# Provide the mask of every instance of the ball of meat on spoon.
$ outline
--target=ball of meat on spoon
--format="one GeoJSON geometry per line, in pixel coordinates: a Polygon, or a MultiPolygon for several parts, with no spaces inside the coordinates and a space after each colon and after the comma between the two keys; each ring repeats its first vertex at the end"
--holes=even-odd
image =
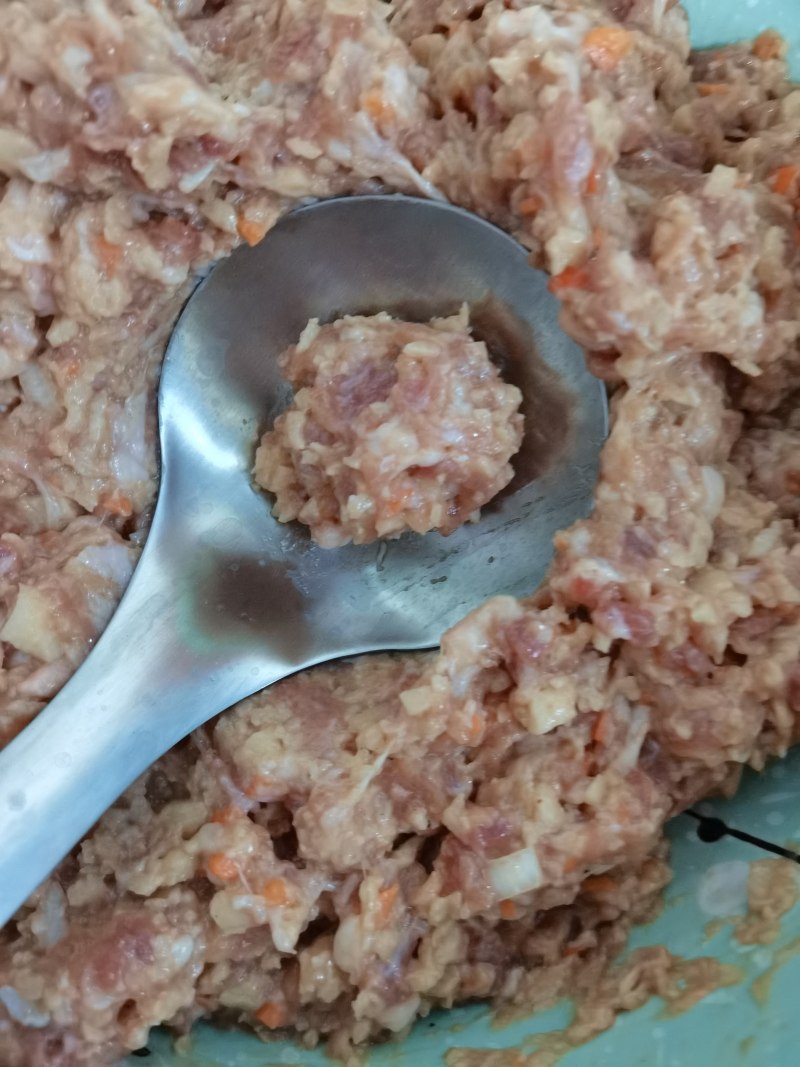
{"type": "Polygon", "coordinates": [[[403,531],[449,533],[479,515],[479,509],[508,484],[514,474],[510,460],[520,447],[524,430],[519,389],[503,381],[484,344],[471,336],[466,306],[456,315],[422,324],[397,320],[384,313],[371,316],[349,316],[324,326],[311,319],[298,342],[279,357],[282,370],[295,390],[293,402],[263,437],[257,452],[254,473],[256,482],[275,496],[274,515],[282,522],[297,520],[309,527],[312,538],[324,548],[399,536],[403,531]]]}

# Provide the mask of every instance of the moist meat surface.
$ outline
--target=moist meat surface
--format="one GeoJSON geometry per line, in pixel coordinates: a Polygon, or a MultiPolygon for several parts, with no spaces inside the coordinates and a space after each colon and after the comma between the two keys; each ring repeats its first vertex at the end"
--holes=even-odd
{"type": "Polygon", "coordinates": [[[274,515],[283,523],[296,519],[308,526],[313,539],[326,548],[351,542],[362,544],[411,530],[421,534],[435,529],[447,535],[468,520],[476,520],[480,509],[514,477],[510,460],[522,442],[521,392],[503,382],[484,344],[472,338],[467,307],[457,315],[423,324],[398,321],[384,313],[370,317],[349,316],[324,326],[312,319],[298,342],[279,357],[284,374],[296,390],[290,409],[279,416],[257,449],[254,475],[257,483],[275,495],[274,515]]]}
{"type": "Polygon", "coordinates": [[[154,391],[163,344],[193,273],[243,240],[257,242],[283,209],[302,198],[386,188],[449,198],[499,223],[525,242],[562,302],[564,327],[588,349],[591,368],[613,386],[612,421],[592,516],[559,535],[550,579],[526,602],[496,597],[447,633],[436,655],[369,658],[304,673],[240,704],[173,750],[129,790],[4,930],[0,942],[0,1062],[11,1067],[102,1065],[145,1042],[150,1027],[165,1021],[180,1031],[205,1014],[267,1032],[287,1026],[308,1045],[324,1039],[344,1059],[361,1043],[403,1031],[418,1014],[474,996],[537,1005],[599,973],[666,882],[663,822],[707,791],[734,789],[743,764],[760,767],[800,737],[800,551],[797,528],[800,451],[793,399],[798,383],[800,93],[787,80],[782,42],[774,33],[711,53],[692,54],[684,11],[669,0],[425,0],[222,0],[10,0],[0,30],[0,641],[0,735],[7,740],[26,725],[80,662],[122,591],[145,534],[155,492],[154,391]]]}

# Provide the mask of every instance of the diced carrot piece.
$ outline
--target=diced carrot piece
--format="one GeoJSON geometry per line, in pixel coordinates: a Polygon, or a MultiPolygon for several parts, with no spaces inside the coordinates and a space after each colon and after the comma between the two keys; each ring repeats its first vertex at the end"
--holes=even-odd
{"type": "Polygon", "coordinates": [[[412,491],[408,488],[400,489],[386,501],[385,509],[388,516],[393,516],[398,514],[406,508],[412,496],[412,491]]]}
{"type": "Polygon", "coordinates": [[[599,191],[602,175],[600,168],[596,166],[592,168],[592,169],[586,181],[585,188],[587,195],[595,195],[599,191]]]}
{"type": "Polygon", "coordinates": [[[393,883],[387,887],[382,888],[378,894],[378,905],[377,920],[379,925],[383,926],[388,923],[392,915],[399,893],[399,887],[397,883],[393,883]]]}
{"type": "Polygon", "coordinates": [[[129,497],[117,490],[112,491],[114,492],[101,494],[98,502],[100,507],[107,513],[123,518],[129,517],[133,512],[133,504],[129,497]]]}
{"type": "Polygon", "coordinates": [[[499,911],[501,918],[505,920],[512,920],[516,918],[518,914],[518,909],[516,903],[512,900],[504,900],[500,902],[499,911]]]}
{"type": "Polygon", "coordinates": [[[529,216],[537,214],[541,209],[543,205],[541,198],[535,195],[530,195],[519,202],[519,213],[524,216],[529,216]]]}
{"type": "Polygon", "coordinates": [[[598,26],[588,32],[583,41],[583,49],[588,58],[593,65],[604,72],[609,72],[616,68],[620,61],[631,51],[633,44],[632,35],[621,26],[598,26]]]}
{"type": "Polygon", "coordinates": [[[766,30],[756,37],[753,43],[752,51],[755,56],[763,61],[773,59],[777,59],[781,58],[784,48],[784,38],[774,30],[766,30]]]}
{"type": "Polygon", "coordinates": [[[108,277],[112,277],[116,274],[122,258],[123,250],[121,246],[110,242],[102,235],[96,235],[92,242],[95,252],[99,259],[104,272],[108,277]]]}
{"type": "Polygon", "coordinates": [[[800,166],[794,165],[785,165],[776,170],[771,177],[772,187],[774,191],[780,195],[790,195],[796,190],[797,186],[798,178],[800,178],[800,166]]]}
{"type": "Polygon", "coordinates": [[[392,122],[396,117],[396,111],[385,99],[381,91],[376,88],[366,93],[362,98],[362,105],[364,109],[376,123],[383,124],[392,122]]]}
{"type": "Polygon", "coordinates": [[[257,245],[265,237],[268,227],[266,224],[250,219],[244,215],[240,215],[237,222],[237,231],[240,237],[251,246],[257,245]]]}
{"type": "Polygon", "coordinates": [[[259,775],[248,783],[244,791],[249,797],[258,797],[261,792],[269,790],[273,788],[275,783],[268,776],[259,775]]]}
{"type": "Polygon", "coordinates": [[[274,907],[283,906],[289,903],[290,899],[287,884],[283,878],[276,877],[267,881],[262,890],[262,895],[265,899],[268,905],[274,907]]]}
{"type": "Polygon", "coordinates": [[[211,821],[216,824],[227,824],[232,822],[241,815],[240,810],[233,805],[230,805],[224,808],[212,812],[211,821]]]}
{"type": "Polygon", "coordinates": [[[210,855],[206,863],[206,866],[209,873],[214,877],[221,881],[229,881],[233,880],[237,877],[238,873],[237,867],[231,858],[225,853],[220,852],[210,855]]]}
{"type": "Polygon", "coordinates": [[[549,286],[550,292],[557,293],[567,289],[589,289],[591,282],[591,277],[588,271],[584,267],[568,266],[562,271],[550,279],[549,286]]]}
{"type": "Polygon", "coordinates": [[[602,745],[607,744],[611,732],[612,722],[611,714],[606,709],[599,713],[592,729],[591,737],[592,741],[602,745]]]}
{"type": "Polygon", "coordinates": [[[705,97],[726,94],[729,90],[729,85],[722,83],[698,83],[697,87],[699,95],[705,97]]]}
{"type": "Polygon", "coordinates": [[[578,865],[578,859],[573,856],[569,856],[565,859],[564,866],[564,873],[570,874],[577,869],[578,865]]]}
{"type": "Polygon", "coordinates": [[[567,958],[578,955],[581,949],[573,945],[566,945],[562,951],[562,955],[567,958]]]}
{"type": "Polygon", "coordinates": [[[67,382],[70,383],[74,382],[77,377],[80,367],[80,361],[76,358],[72,358],[64,364],[64,375],[67,382]]]}
{"type": "Polygon", "coordinates": [[[473,713],[471,717],[467,733],[468,742],[475,743],[480,739],[483,732],[484,723],[482,717],[477,713],[473,713]]]}
{"type": "Polygon", "coordinates": [[[615,892],[618,888],[618,884],[614,879],[607,875],[599,875],[595,876],[591,876],[584,880],[582,887],[583,891],[592,894],[605,894],[615,892]]]}
{"type": "Polygon", "coordinates": [[[265,1026],[270,1029],[276,1029],[286,1025],[288,1018],[288,1011],[283,1003],[276,1001],[267,1001],[256,1011],[256,1018],[265,1026]]]}

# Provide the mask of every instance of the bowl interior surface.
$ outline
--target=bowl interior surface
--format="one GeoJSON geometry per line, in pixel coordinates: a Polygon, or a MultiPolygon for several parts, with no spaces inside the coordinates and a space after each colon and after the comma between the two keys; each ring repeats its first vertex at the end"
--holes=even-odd
{"type": "MultiPolygon", "coordinates": [[[[669,1018],[660,999],[654,998],[639,1010],[620,1016],[613,1028],[558,1061],[572,1067],[695,1067],[713,1062],[771,1067],[796,1062],[800,1040],[800,1019],[796,991],[800,981],[800,904],[782,918],[780,938],[769,947],[738,945],[728,924],[707,937],[709,922],[724,915],[745,910],[744,893],[748,862],[766,855],[730,838],[715,844],[700,843],[691,820],[681,816],[669,826],[675,877],[666,893],[665,908],[657,920],[634,931],[629,948],[664,944],[673,954],[689,958],[709,955],[740,968],[743,977],[736,985],[714,992],[692,1010],[669,1018]]],[[[534,1052],[536,1035],[562,1028],[570,1019],[571,1007],[568,1003],[502,1028],[494,1027],[492,1010],[486,1005],[472,1005],[433,1015],[419,1023],[405,1041],[375,1048],[367,1056],[367,1067],[444,1067],[444,1055],[453,1048],[534,1052]]],[[[320,1051],[310,1051],[285,1040],[264,1044],[253,1035],[197,1026],[187,1049],[177,1052],[167,1034],[153,1034],[148,1058],[129,1057],[126,1067],[278,1067],[282,1065],[322,1067],[332,1062],[320,1051]]],[[[800,748],[759,776],[748,772],[737,796],[731,801],[708,801],[702,808],[751,833],[800,850],[800,748]]],[[[790,42],[793,74],[800,81],[800,8],[796,0],[683,0],[691,18],[693,43],[700,48],[754,36],[766,28],[777,28],[790,42]]]]}

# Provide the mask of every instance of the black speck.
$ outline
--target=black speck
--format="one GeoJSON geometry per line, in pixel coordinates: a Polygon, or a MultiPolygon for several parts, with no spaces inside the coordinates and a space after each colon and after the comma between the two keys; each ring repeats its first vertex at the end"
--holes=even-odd
{"type": "Polygon", "coordinates": [[[144,1047],[131,1052],[131,1055],[137,1057],[147,1057],[152,1054],[148,1048],[144,1047]]]}
{"type": "Polygon", "coordinates": [[[191,794],[186,786],[181,782],[172,780],[161,770],[157,768],[150,772],[145,785],[145,796],[153,811],[158,815],[170,802],[189,799],[191,794]]]}
{"type": "Polygon", "coordinates": [[[433,585],[440,584],[447,581],[447,576],[445,575],[436,578],[430,579],[430,584],[433,585]]]}
{"type": "Polygon", "coordinates": [[[495,557],[493,556],[489,556],[487,562],[488,564],[492,564],[495,560],[495,557]]]}
{"type": "Polygon", "coordinates": [[[727,828],[723,822],[717,818],[710,818],[706,817],[698,824],[697,833],[699,839],[705,843],[714,843],[722,839],[727,833],[727,828]]]}

